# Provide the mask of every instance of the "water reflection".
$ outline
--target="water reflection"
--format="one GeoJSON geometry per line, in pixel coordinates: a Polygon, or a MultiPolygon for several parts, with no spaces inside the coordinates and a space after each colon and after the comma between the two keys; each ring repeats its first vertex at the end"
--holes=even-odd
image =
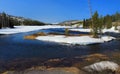
{"type": "MultiPolygon", "coordinates": [[[[86,46],[74,45],[64,45],[57,43],[51,42],[47,42],[36,40],[25,40],[24,37],[26,35],[33,34],[37,32],[47,32],[45,33],[51,32],[64,33],[64,29],[63,28],[61,29],[52,29],[40,30],[31,32],[15,34],[11,35],[0,35],[0,63],[6,62],[5,63],[5,64],[11,61],[12,62],[16,59],[31,59],[28,61],[32,63],[32,58],[34,63],[34,58],[38,60],[36,61],[35,62],[35,63],[39,61],[38,65],[39,64],[41,63],[40,60],[45,60],[53,58],[70,58],[78,56],[86,55],[96,53],[105,53],[110,54],[107,52],[112,52],[116,51],[116,48],[119,53],[120,51],[120,42],[119,40],[115,40],[110,42],[108,42],[101,44],[90,45],[86,46]]],[[[71,34],[84,34],[80,32],[79,32],[71,32],[71,34]]],[[[111,34],[117,37],[120,34],[111,34]]],[[[83,33],[85,34],[87,34],[87,33],[83,33]]]]}

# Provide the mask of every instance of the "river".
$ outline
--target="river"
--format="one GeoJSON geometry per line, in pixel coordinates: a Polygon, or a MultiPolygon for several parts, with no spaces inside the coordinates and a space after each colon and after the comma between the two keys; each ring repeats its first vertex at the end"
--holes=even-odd
{"type": "MultiPolygon", "coordinates": [[[[51,42],[47,42],[36,40],[28,40],[24,39],[24,36],[36,33],[37,32],[57,32],[62,33],[64,32],[63,29],[43,29],[45,30],[31,31],[33,32],[21,33],[9,35],[0,35],[0,68],[4,68],[2,70],[6,69],[9,66],[13,65],[13,63],[17,64],[28,63],[35,65],[38,65],[46,60],[50,59],[59,58],[69,58],[69,59],[73,57],[87,55],[95,53],[99,53],[110,54],[107,52],[120,52],[120,40],[115,40],[108,42],[102,43],[104,44],[87,45],[88,46],[72,45],[62,44],[51,42]],[[38,62],[40,63],[35,63],[38,62]],[[27,59],[27,63],[26,61],[27,59]]],[[[111,33],[111,35],[116,37],[119,38],[119,34],[117,34],[111,33]]],[[[70,32],[73,33],[80,33],[78,32],[70,32]]],[[[27,67],[29,67],[28,65],[27,67]]]]}

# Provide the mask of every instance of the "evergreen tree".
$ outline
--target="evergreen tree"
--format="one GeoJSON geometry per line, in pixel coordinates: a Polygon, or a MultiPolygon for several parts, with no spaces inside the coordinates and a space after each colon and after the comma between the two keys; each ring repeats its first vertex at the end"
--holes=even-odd
{"type": "Polygon", "coordinates": [[[91,19],[86,19],[85,22],[85,27],[87,28],[91,28],[92,24],[91,19]]]}
{"type": "Polygon", "coordinates": [[[28,25],[45,25],[45,23],[35,20],[27,19],[23,21],[23,24],[28,25]]]}
{"type": "Polygon", "coordinates": [[[27,25],[45,25],[45,23],[35,20],[30,19],[26,19],[22,17],[18,17],[9,15],[4,12],[2,13],[0,13],[0,29],[3,28],[9,27],[10,28],[14,28],[14,25],[24,25],[22,24],[27,25]]]}
{"type": "Polygon", "coordinates": [[[106,16],[105,16],[104,20],[105,18],[104,22],[105,21],[106,28],[108,29],[112,27],[112,17],[109,15],[108,15],[106,16]]]}
{"type": "Polygon", "coordinates": [[[115,22],[114,27],[115,25],[115,30],[118,30],[118,24],[119,26],[118,22],[115,22]]]}
{"type": "Polygon", "coordinates": [[[0,30],[2,27],[2,17],[0,13],[0,30]]]}
{"type": "Polygon", "coordinates": [[[98,32],[99,30],[100,37],[102,35],[102,31],[104,27],[104,18],[101,16],[99,19],[98,32]]]}
{"type": "Polygon", "coordinates": [[[15,26],[16,24],[14,19],[9,17],[9,28],[14,28],[14,24],[15,26]]]}
{"type": "Polygon", "coordinates": [[[92,30],[91,31],[93,35],[93,37],[96,37],[94,38],[98,37],[98,30],[99,20],[99,16],[97,10],[92,17],[93,21],[92,27],[91,28],[92,30]]]}
{"type": "Polygon", "coordinates": [[[65,30],[65,35],[68,36],[69,34],[69,29],[67,27],[65,30]]]}
{"type": "Polygon", "coordinates": [[[117,28],[119,24],[120,18],[120,13],[118,12],[116,12],[115,17],[115,25],[114,23],[115,27],[115,30],[118,30],[118,28],[117,28]]]}
{"type": "Polygon", "coordinates": [[[83,28],[86,28],[86,20],[84,18],[83,23],[83,28]]]}
{"type": "Polygon", "coordinates": [[[4,11],[2,14],[2,22],[1,20],[2,24],[2,28],[3,26],[5,29],[6,25],[6,13],[4,11]]]}
{"type": "Polygon", "coordinates": [[[10,28],[14,28],[14,25],[16,24],[12,23],[16,21],[17,20],[12,20],[9,15],[8,15],[4,12],[0,14],[0,28],[4,28],[9,27],[10,28]]]}
{"type": "Polygon", "coordinates": [[[115,21],[119,21],[120,19],[120,13],[118,12],[116,12],[115,16],[114,14],[115,18],[114,16],[115,20],[115,21]]]}

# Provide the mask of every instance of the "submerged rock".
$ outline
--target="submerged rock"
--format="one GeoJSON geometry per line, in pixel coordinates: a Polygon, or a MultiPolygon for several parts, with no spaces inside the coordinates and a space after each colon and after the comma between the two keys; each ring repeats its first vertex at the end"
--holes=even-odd
{"type": "Polygon", "coordinates": [[[2,74],[86,74],[84,72],[79,70],[78,68],[72,67],[64,67],[62,68],[49,68],[45,70],[41,70],[38,68],[33,68],[23,71],[8,71],[2,74]]]}
{"type": "Polygon", "coordinates": [[[101,61],[105,60],[103,61],[108,60],[109,60],[109,57],[107,55],[96,53],[97,54],[93,54],[80,57],[83,58],[84,61],[91,62],[97,62],[101,61]]]}

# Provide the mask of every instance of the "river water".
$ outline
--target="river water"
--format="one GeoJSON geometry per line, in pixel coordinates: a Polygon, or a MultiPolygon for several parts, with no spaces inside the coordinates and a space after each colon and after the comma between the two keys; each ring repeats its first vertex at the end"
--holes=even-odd
{"type": "MultiPolygon", "coordinates": [[[[0,35],[0,66],[3,66],[1,67],[0,68],[5,67],[3,68],[7,67],[7,65],[11,66],[10,64],[14,62],[14,63],[18,62],[16,63],[20,62],[20,64],[25,62],[20,61],[23,60],[27,60],[29,59],[30,64],[35,63],[31,61],[35,61],[36,59],[38,60],[39,58],[39,62],[44,62],[44,60],[58,58],[71,58],[73,57],[87,55],[95,53],[99,53],[110,54],[107,52],[120,52],[120,40],[114,40],[110,42],[106,42],[102,44],[89,45],[85,46],[75,45],[67,45],[51,42],[47,42],[36,40],[28,40],[24,39],[24,36],[36,33],[37,32],[57,32],[62,33],[64,32],[63,29],[48,29],[44,30],[40,30],[31,32],[24,33],[20,33],[11,35],[0,35]]],[[[116,37],[119,38],[119,34],[117,34],[111,33],[111,35],[116,37]]],[[[70,32],[76,34],[78,33],[82,33],[80,32],[70,32]]],[[[88,33],[84,33],[82,34],[86,34],[88,33]]]]}

